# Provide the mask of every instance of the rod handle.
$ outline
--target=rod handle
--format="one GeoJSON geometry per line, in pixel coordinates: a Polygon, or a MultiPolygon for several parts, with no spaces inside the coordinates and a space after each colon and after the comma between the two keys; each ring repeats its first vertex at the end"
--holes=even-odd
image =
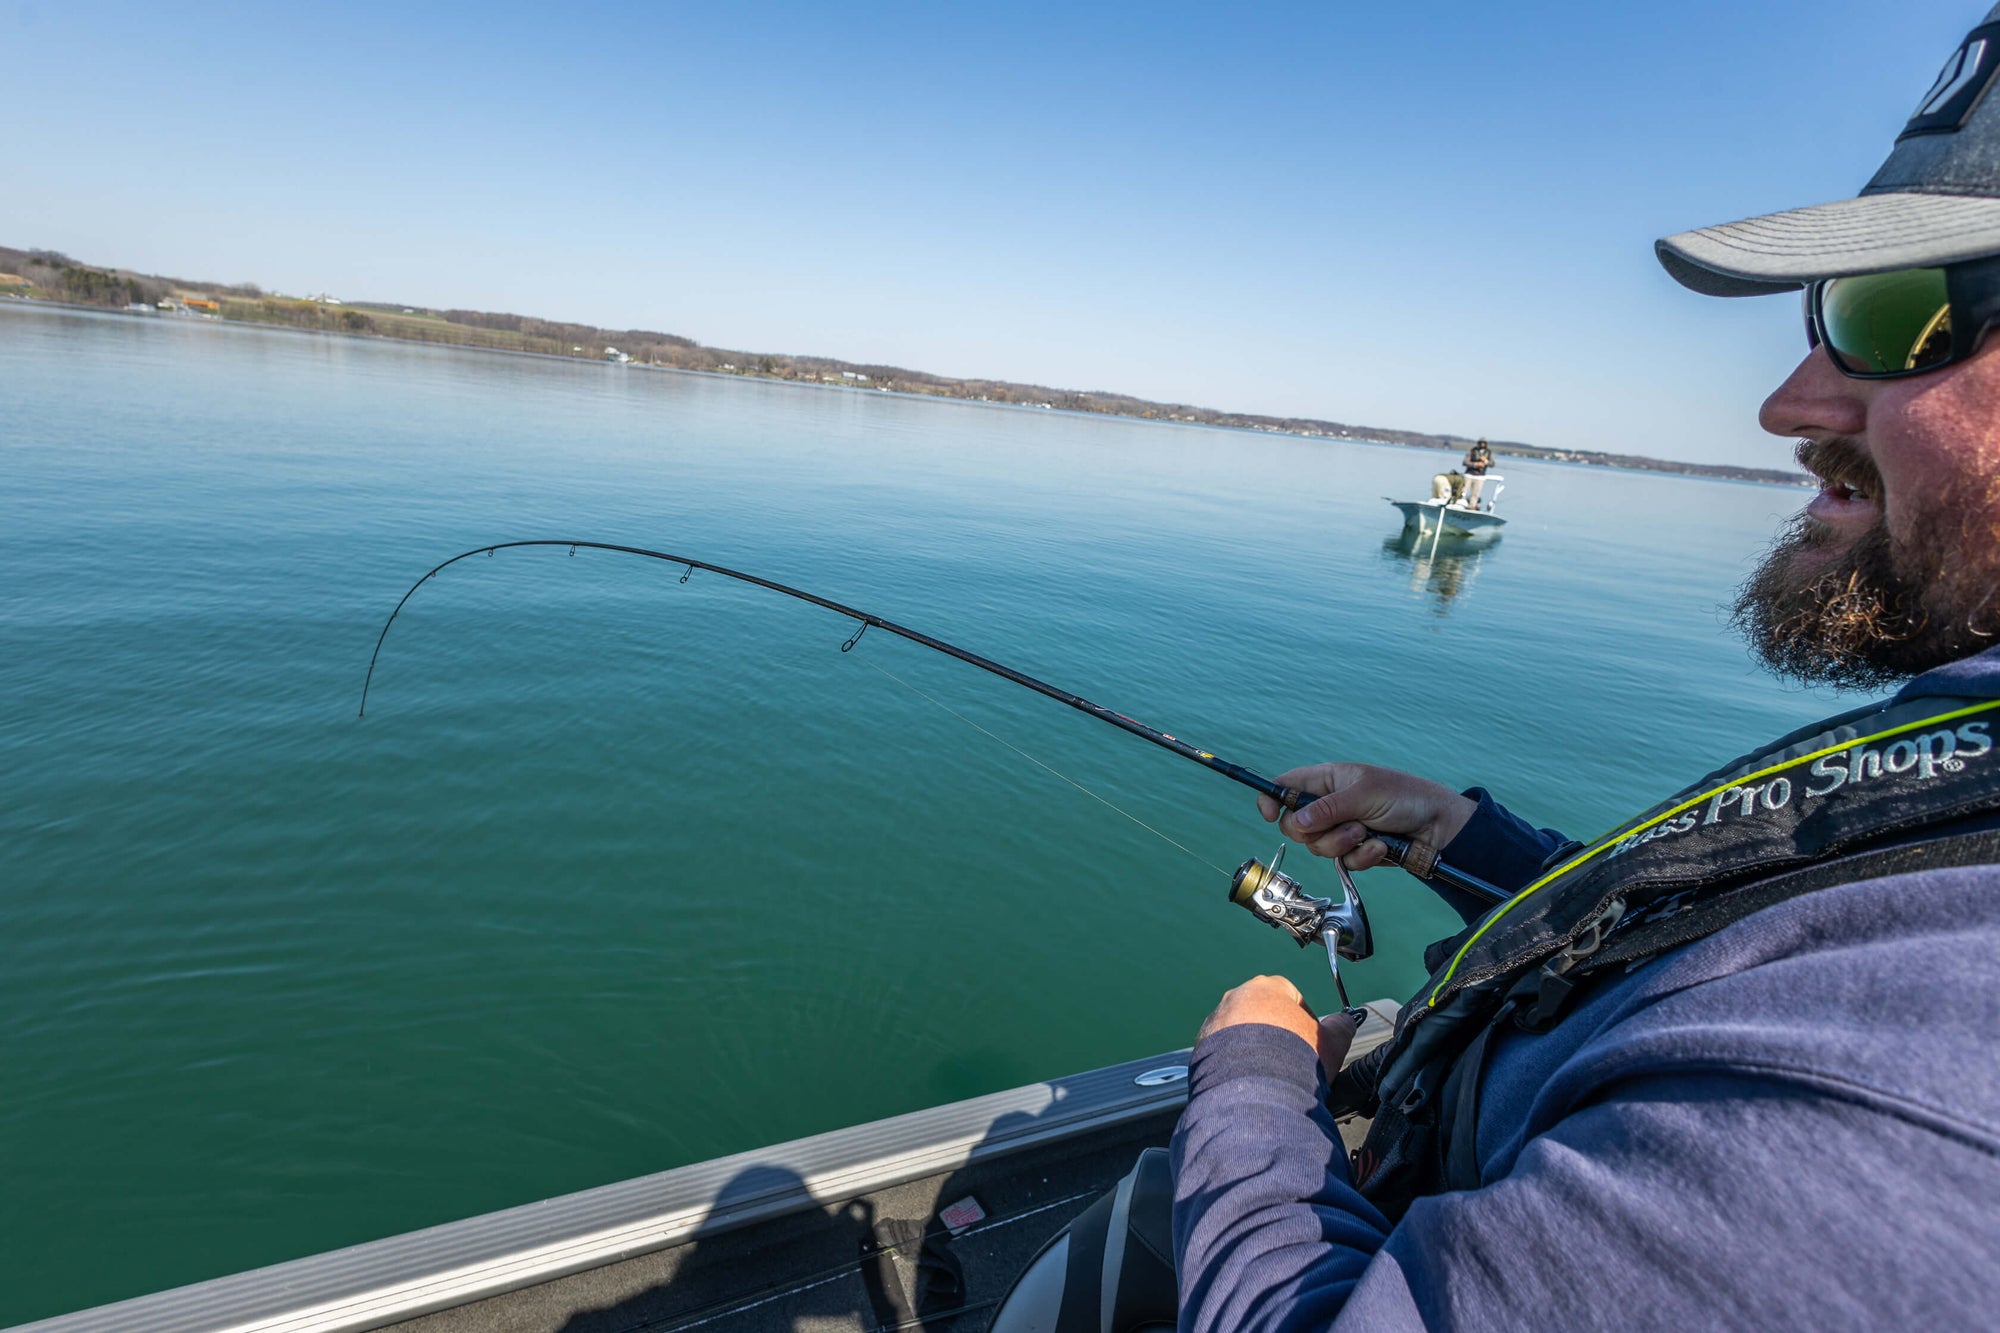
{"type": "MultiPolygon", "coordinates": [[[[1420,840],[1411,840],[1364,827],[1367,837],[1381,841],[1386,846],[1388,862],[1401,866],[1420,879],[1428,879],[1438,863],[1437,849],[1420,840]]],[[[1295,812],[1318,799],[1322,795],[1301,789],[1285,787],[1278,790],[1277,797],[1284,806],[1295,812]]]]}
{"type": "MultiPolygon", "coordinates": [[[[1512,895],[1495,885],[1445,862],[1436,848],[1421,840],[1406,838],[1369,829],[1366,835],[1383,843],[1389,862],[1400,866],[1421,881],[1439,882],[1492,903],[1506,902],[1512,895]]],[[[1318,794],[1285,787],[1278,798],[1290,808],[1296,810],[1318,798],[1318,794]]]]}

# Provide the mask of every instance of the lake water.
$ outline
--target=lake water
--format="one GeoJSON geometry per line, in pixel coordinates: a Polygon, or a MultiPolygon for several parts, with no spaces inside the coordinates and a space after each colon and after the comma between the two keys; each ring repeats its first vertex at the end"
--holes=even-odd
{"type": "MultiPolygon", "coordinates": [[[[1588,836],[1712,765],[1836,706],[1757,676],[1718,611],[1801,491],[1505,460],[1505,538],[1466,557],[1404,550],[1384,496],[1423,494],[1442,454],[175,322],[0,306],[0,1163],[0,1323],[51,1314],[1181,1045],[1221,991],[1254,972],[1287,970],[1320,1007],[1334,1003],[1323,964],[1224,902],[1227,869],[1278,841],[1235,785],[1012,685],[879,632],[843,656],[850,621],[722,578],[595,551],[525,550],[459,563],[415,596],[387,643],[365,721],[354,710],[377,627],[415,576],[465,547],[550,536],[662,547],[804,587],[965,645],[1261,770],[1336,757],[1393,764],[1494,791],[1534,820],[1588,836]],[[1185,843],[1179,851],[870,667],[877,664],[1185,843]]],[[[1363,876],[1380,953],[1350,970],[1356,995],[1406,996],[1421,980],[1420,949],[1454,922],[1418,883],[1391,869],[1363,876]]],[[[1300,857],[1291,868],[1325,892],[1330,868],[1300,857]]]]}

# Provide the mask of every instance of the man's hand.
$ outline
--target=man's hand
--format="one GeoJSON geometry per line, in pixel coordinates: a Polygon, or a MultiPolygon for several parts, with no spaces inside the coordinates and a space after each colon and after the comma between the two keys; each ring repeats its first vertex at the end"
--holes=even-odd
{"type": "Polygon", "coordinates": [[[1315,1050],[1330,1083],[1339,1073],[1360,1022],[1360,1010],[1337,1011],[1322,1019],[1315,1016],[1294,984],[1282,976],[1257,976],[1225,993],[1216,1010],[1205,1020],[1197,1036],[1197,1043],[1224,1029],[1247,1024],[1262,1024],[1293,1033],[1315,1050]]]}
{"type": "Polygon", "coordinates": [[[1349,870],[1362,870],[1381,864],[1387,853],[1383,843],[1367,836],[1368,829],[1419,839],[1441,850],[1455,837],[1478,807],[1473,801],[1436,782],[1392,769],[1360,764],[1328,763],[1293,769],[1277,777],[1277,783],[1320,794],[1320,798],[1296,812],[1282,812],[1274,799],[1258,796],[1259,808],[1266,822],[1278,821],[1282,832],[1320,857],[1343,857],[1349,870]]]}

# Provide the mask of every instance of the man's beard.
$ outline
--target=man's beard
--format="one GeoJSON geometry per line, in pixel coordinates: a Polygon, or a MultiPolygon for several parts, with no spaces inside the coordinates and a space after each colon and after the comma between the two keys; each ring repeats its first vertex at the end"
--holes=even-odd
{"type": "Polygon", "coordinates": [[[1837,541],[1831,526],[1802,513],[1780,534],[1761,566],[1739,590],[1731,619],[1758,658],[1775,673],[1803,684],[1872,690],[1983,650],[1995,634],[1987,615],[2000,574],[2000,545],[1994,540],[1990,488],[1969,487],[1978,496],[1941,496],[1915,513],[1909,538],[1900,541],[1887,530],[1879,475],[1865,452],[1843,439],[1801,443],[1799,460],[1817,473],[1866,493],[1877,507],[1871,529],[1845,550],[1828,556],[1837,541]]]}

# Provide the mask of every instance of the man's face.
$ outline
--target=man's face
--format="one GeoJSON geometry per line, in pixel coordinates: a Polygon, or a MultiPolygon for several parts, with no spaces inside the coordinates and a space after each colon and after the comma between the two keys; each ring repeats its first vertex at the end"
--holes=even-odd
{"type": "Polygon", "coordinates": [[[1993,337],[1973,359],[1932,373],[1893,380],[1855,380],[1839,374],[1822,348],[1811,353],[1763,406],[1759,421],[1770,432],[1800,439],[1801,462],[1822,480],[1822,488],[1739,595],[1735,620],[1761,658],[1779,674],[1812,683],[1871,688],[1985,649],[2000,630],[2000,337],[1993,337]]]}

